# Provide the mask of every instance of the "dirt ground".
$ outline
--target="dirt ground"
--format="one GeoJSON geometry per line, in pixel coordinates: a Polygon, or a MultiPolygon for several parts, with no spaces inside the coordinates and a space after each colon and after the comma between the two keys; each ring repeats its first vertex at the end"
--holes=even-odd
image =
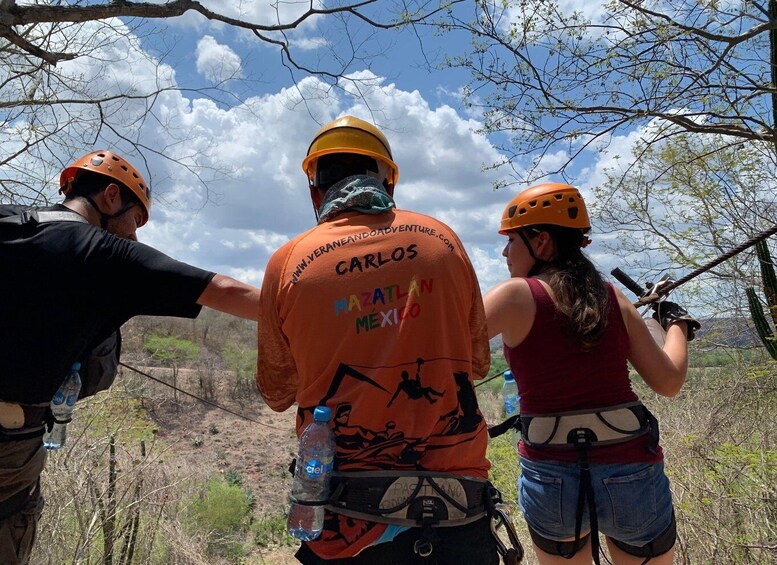
{"type": "Polygon", "coordinates": [[[155,410],[152,417],[161,424],[158,439],[176,443],[171,451],[185,468],[208,470],[235,471],[242,477],[244,485],[255,493],[257,501],[256,513],[279,512],[286,500],[287,490],[291,483],[291,477],[287,471],[290,461],[295,455],[297,445],[294,430],[295,411],[291,409],[283,413],[272,412],[260,399],[248,405],[222,401],[218,403],[255,421],[251,422],[216,408],[188,402],[178,415],[172,410],[155,410]]]}
{"type": "MultiPolygon", "coordinates": [[[[179,394],[177,404],[170,388],[146,380],[142,382],[148,412],[158,425],[157,441],[170,446],[166,460],[192,478],[206,479],[216,473],[236,472],[242,480],[242,484],[255,495],[254,519],[267,519],[283,515],[292,480],[287,468],[296,453],[297,441],[294,429],[296,412],[293,407],[282,413],[275,412],[268,407],[257,393],[245,396],[239,400],[227,384],[217,385],[209,399],[235,414],[179,394]]],[[[265,563],[275,565],[297,562],[293,558],[294,547],[282,546],[264,550],[247,563],[265,563]]],[[[196,371],[180,369],[177,384],[181,389],[200,394],[199,377],[196,371]]],[[[166,369],[140,368],[159,378],[171,383],[171,371],[166,369]]],[[[231,383],[233,379],[218,379],[222,383],[231,383]]]]}
{"type": "MultiPolygon", "coordinates": [[[[242,478],[243,485],[252,491],[256,498],[254,520],[267,519],[284,515],[292,480],[288,467],[297,450],[297,438],[294,430],[296,411],[293,407],[282,413],[271,411],[258,394],[236,395],[230,388],[233,378],[221,377],[213,381],[221,383],[213,387],[210,400],[231,411],[251,419],[252,421],[184,396],[179,396],[176,403],[170,388],[144,379],[138,382],[145,388],[141,396],[148,400],[147,409],[159,427],[157,438],[161,443],[170,445],[166,464],[175,466],[188,476],[204,480],[216,473],[234,471],[242,478]]],[[[240,563],[278,565],[298,563],[293,556],[297,546],[279,545],[260,549],[240,563]]],[[[180,369],[176,383],[182,389],[196,393],[201,390],[198,371],[180,369]]],[[[156,378],[172,382],[170,369],[147,369],[156,378]]],[[[489,397],[492,401],[481,407],[487,415],[501,406],[498,397],[489,397]]]]}

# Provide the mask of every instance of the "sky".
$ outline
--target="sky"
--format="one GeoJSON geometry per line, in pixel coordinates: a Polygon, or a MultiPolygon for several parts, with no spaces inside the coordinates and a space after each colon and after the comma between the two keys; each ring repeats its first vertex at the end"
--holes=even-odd
{"type": "MultiPolygon", "coordinates": [[[[315,68],[332,68],[338,57],[350,58],[349,46],[357,45],[357,56],[349,71],[349,79],[336,86],[281,66],[278,49],[245,32],[189,14],[174,20],[144,24],[136,31],[132,22],[111,21],[112,27],[93,56],[59,64],[58,71],[85,79],[96,92],[112,92],[129,87],[143,93],[161,84],[171,88],[155,99],[154,119],[143,119],[142,103],[124,102],[106,106],[105,111],[124,118],[147,144],[164,148],[164,157],[146,152],[143,158],[124,155],[146,175],[155,198],[150,222],[137,233],[140,240],[180,260],[260,286],[269,256],[282,244],[314,225],[315,218],[301,164],[312,137],[321,125],[346,113],[377,123],[389,139],[400,176],[395,195],[397,206],[434,216],[451,226],[460,236],[472,260],[484,292],[509,275],[501,254],[506,238],[497,234],[502,209],[525,184],[494,190],[493,186],[506,172],[483,169],[502,157],[489,139],[478,132],[482,117],[462,104],[461,91],[470,77],[458,70],[434,71],[425,63],[438,61],[443,52],[467,47],[466,37],[437,37],[412,31],[372,33],[352,26],[346,36],[338,20],[317,18],[289,33],[296,57],[315,68]]],[[[609,164],[628,150],[629,138],[615,139],[606,153],[585,153],[576,164],[578,186],[587,198],[609,164]]],[[[263,3],[213,0],[206,5],[228,11],[251,21],[273,22],[276,14],[263,3]]],[[[605,274],[617,264],[617,259],[601,251],[595,226],[588,254],[605,274]]],[[[91,42],[102,33],[96,24],[81,31],[91,42]]],[[[293,17],[300,4],[288,3],[282,17],[293,17]]],[[[97,144],[110,144],[111,133],[102,131],[97,144]]],[[[83,145],[84,153],[102,147],[83,145]]],[[[564,158],[563,151],[547,158],[564,158]]],[[[49,190],[56,192],[55,177],[49,190]]]]}

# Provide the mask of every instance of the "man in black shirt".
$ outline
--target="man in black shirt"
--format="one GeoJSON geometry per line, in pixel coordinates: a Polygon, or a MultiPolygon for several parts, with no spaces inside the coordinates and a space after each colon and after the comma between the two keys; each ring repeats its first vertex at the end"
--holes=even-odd
{"type": "Polygon", "coordinates": [[[0,564],[27,563],[34,539],[36,526],[43,504],[38,481],[46,459],[41,438],[50,401],[74,362],[81,362],[84,367],[91,351],[117,334],[121,325],[135,315],[197,317],[203,305],[249,319],[257,320],[259,290],[236,280],[182,263],[136,241],[135,231],[147,222],[151,205],[149,189],[140,174],[127,161],[106,150],[84,156],[62,172],[61,191],[66,197],[63,204],[40,210],[19,206],[0,206],[0,359],[0,564]]]}

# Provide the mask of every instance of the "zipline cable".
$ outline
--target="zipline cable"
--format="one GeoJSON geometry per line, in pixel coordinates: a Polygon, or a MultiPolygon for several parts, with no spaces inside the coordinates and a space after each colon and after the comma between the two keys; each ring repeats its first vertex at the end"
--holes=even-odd
{"type": "Polygon", "coordinates": [[[504,371],[497,371],[496,373],[485,378],[475,384],[473,388],[476,388],[489,382],[502,375],[504,371]]]}
{"type": "MultiPolygon", "coordinates": [[[[668,284],[662,285],[658,291],[659,295],[665,295],[676,288],[734,256],[742,252],[763,240],[777,233],[777,224],[768,229],[758,234],[707,263],[681,278],[668,284]]],[[[614,268],[610,273],[627,288],[636,294],[638,297],[644,294],[647,289],[643,287],[634,281],[618,268],[614,268]]],[[[501,375],[501,371],[482,380],[473,386],[476,388],[487,383],[501,375]]]]}
{"type": "MultiPolygon", "coordinates": [[[[679,279],[661,287],[660,294],[664,295],[723,262],[751,247],[757,243],[777,233],[777,224],[760,233],[688,274],[679,279]]],[[[120,361],[120,365],[159,383],[179,391],[202,402],[256,424],[282,431],[286,430],[269,425],[233,411],[215,403],[178,388],[120,361]]],[[[493,380],[503,373],[499,371],[474,384],[474,389],[493,380]]],[[[613,269],[612,273],[620,282],[625,283],[623,278],[624,273],[618,269],[613,269]]],[[[634,284],[626,284],[627,288],[636,293],[634,284]]]]}
{"type": "Polygon", "coordinates": [[[285,432],[289,431],[288,429],[276,427],[259,421],[239,413],[189,392],[176,387],[166,382],[125,363],[119,361],[119,365],[137,373],[149,379],[166,386],[191,397],[199,401],[253,423],[272,429],[285,432]]]}
{"type": "MultiPolygon", "coordinates": [[[[119,362],[119,365],[137,373],[147,378],[184,394],[204,403],[248,421],[262,426],[281,431],[288,431],[288,430],[270,425],[256,420],[227,408],[209,400],[205,399],[187,391],[177,387],[123,362],[119,362]]],[[[500,376],[503,371],[498,371],[494,374],[489,376],[475,384],[474,389],[500,376]]]]}
{"type": "MultiPolygon", "coordinates": [[[[665,295],[676,288],[734,256],[751,247],[757,243],[777,233],[777,224],[768,229],[754,236],[741,244],[700,267],[676,281],[671,282],[670,284],[662,285],[659,291],[659,295],[665,295]]],[[[611,273],[628,288],[634,292],[637,292],[614,272],[620,269],[614,269],[611,273]]],[[[643,292],[647,289],[642,289],[643,292]]]]}

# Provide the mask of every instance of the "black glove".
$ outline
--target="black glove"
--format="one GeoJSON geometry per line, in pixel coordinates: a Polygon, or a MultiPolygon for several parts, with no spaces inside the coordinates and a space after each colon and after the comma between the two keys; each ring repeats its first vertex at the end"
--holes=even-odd
{"type": "Polygon", "coordinates": [[[689,315],[686,309],[673,302],[667,301],[663,301],[655,304],[655,309],[652,317],[657,320],[666,331],[672,323],[682,321],[687,323],[687,337],[688,341],[694,340],[695,332],[702,326],[696,319],[689,315]]]}

